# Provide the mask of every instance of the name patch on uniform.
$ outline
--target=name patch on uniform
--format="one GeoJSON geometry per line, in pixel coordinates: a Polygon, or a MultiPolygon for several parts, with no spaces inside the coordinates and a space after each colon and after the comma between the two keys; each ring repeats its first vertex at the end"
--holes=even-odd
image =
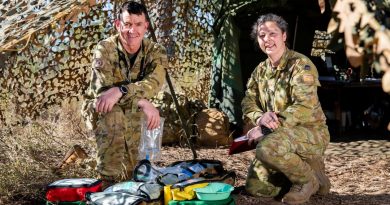
{"type": "Polygon", "coordinates": [[[314,83],[314,76],[310,74],[304,74],[302,77],[302,79],[303,83],[308,84],[310,85],[314,83]]]}
{"type": "Polygon", "coordinates": [[[94,58],[94,63],[93,67],[98,68],[104,67],[103,66],[104,64],[102,59],[98,58],[96,58],[95,60],[94,58]]]}

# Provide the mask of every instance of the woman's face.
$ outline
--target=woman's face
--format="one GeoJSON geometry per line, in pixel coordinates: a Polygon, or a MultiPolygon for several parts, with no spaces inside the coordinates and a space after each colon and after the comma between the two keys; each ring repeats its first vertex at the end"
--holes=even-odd
{"type": "MultiPolygon", "coordinates": [[[[282,55],[285,49],[285,42],[287,37],[285,32],[282,31],[275,22],[271,21],[268,21],[258,26],[257,39],[260,47],[262,51],[270,57],[275,58],[275,57],[280,58],[282,55]]],[[[274,59],[274,60],[278,60],[279,59],[274,59]]]]}

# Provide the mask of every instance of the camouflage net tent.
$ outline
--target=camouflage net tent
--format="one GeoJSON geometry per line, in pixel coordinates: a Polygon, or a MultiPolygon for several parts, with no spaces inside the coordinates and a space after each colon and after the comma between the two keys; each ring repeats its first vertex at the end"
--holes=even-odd
{"type": "MultiPolygon", "coordinates": [[[[3,0],[0,6],[1,23],[0,28],[2,36],[0,40],[0,80],[1,90],[0,121],[8,123],[18,123],[32,119],[42,114],[47,107],[60,104],[73,99],[80,100],[88,84],[88,75],[91,51],[96,43],[114,33],[113,24],[115,10],[124,1],[96,1],[92,0],[64,1],[59,0],[13,1],[7,1],[3,0]],[[9,110],[16,111],[8,114],[9,110]]],[[[233,13],[235,9],[252,1],[215,1],[211,0],[181,1],[146,1],[142,2],[147,5],[157,41],[167,47],[170,63],[169,73],[174,81],[175,88],[180,93],[191,99],[197,99],[205,104],[209,100],[210,76],[213,66],[212,54],[216,36],[221,32],[229,33],[228,27],[220,25],[233,13]]],[[[242,86],[238,86],[238,92],[242,93],[242,86]]],[[[221,84],[220,79],[215,84],[221,84]]],[[[221,67],[213,69],[218,71],[221,67]]],[[[170,100],[163,96],[162,99],[170,100]]]]}
{"type": "Polygon", "coordinates": [[[13,123],[36,117],[44,111],[50,105],[59,104],[65,100],[73,98],[79,99],[87,85],[86,82],[91,50],[97,41],[110,33],[112,25],[110,16],[113,8],[108,5],[97,4],[93,1],[3,1],[0,6],[1,18],[1,36],[0,40],[1,62],[0,68],[1,72],[0,84],[2,88],[1,93],[1,99],[0,116],[1,120],[7,123],[13,123]],[[12,110],[13,107],[16,112],[6,116],[8,110],[12,110]],[[8,122],[11,118],[15,122],[8,122]]]}
{"type": "MultiPolygon", "coordinates": [[[[89,71],[91,52],[98,41],[105,38],[114,33],[113,24],[115,12],[123,1],[49,0],[20,1],[2,1],[0,5],[1,25],[0,52],[0,80],[1,90],[0,121],[5,122],[16,117],[16,122],[32,119],[41,114],[48,106],[60,104],[73,99],[80,100],[88,84],[89,71]],[[10,118],[5,113],[9,110],[15,110],[15,116],[10,118]]],[[[193,98],[199,99],[205,102],[208,98],[204,91],[208,89],[211,60],[210,54],[213,39],[211,29],[212,21],[210,13],[206,7],[207,3],[203,0],[194,2],[180,1],[145,1],[153,25],[157,25],[154,30],[157,40],[167,48],[170,60],[170,68],[169,72],[179,92],[193,98]]]]}
{"type": "MultiPolygon", "coordinates": [[[[302,0],[298,1],[286,0],[225,0],[221,1],[213,0],[143,0],[149,11],[154,30],[149,35],[155,34],[157,41],[167,47],[170,63],[169,73],[179,94],[186,97],[181,101],[195,100],[201,103],[194,110],[203,108],[207,102],[209,107],[215,107],[226,113],[231,123],[239,125],[241,118],[240,102],[243,96],[245,82],[248,75],[260,59],[260,54],[250,51],[255,47],[249,37],[250,27],[261,13],[272,11],[283,14],[289,19],[292,37],[289,41],[292,47],[309,56],[312,48],[312,41],[303,40],[307,36],[297,34],[297,17],[306,13],[299,22],[303,24],[305,19],[313,17],[318,20],[324,16],[331,18],[331,10],[337,1],[320,0],[316,1],[302,0]],[[249,59],[257,56],[255,61],[249,59]]],[[[47,107],[74,100],[81,100],[88,83],[91,51],[99,40],[103,39],[115,32],[113,28],[114,13],[123,1],[110,0],[2,0],[0,6],[0,100],[0,121],[7,123],[23,122],[41,115],[47,107]],[[9,113],[9,109],[15,112],[9,113]]],[[[160,100],[171,100],[164,96],[160,96],[160,100]]],[[[315,29],[310,29],[312,40],[315,29]]],[[[388,49],[382,52],[379,56],[388,53],[388,49]]],[[[382,57],[373,60],[384,62],[382,57]]],[[[338,0],[345,3],[347,0],[338,0]]],[[[366,1],[371,3],[376,1],[366,1]]]]}

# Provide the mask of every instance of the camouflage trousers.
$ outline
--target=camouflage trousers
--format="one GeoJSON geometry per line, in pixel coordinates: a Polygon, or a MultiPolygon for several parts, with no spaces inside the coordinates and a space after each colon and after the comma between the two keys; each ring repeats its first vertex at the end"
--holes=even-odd
{"type": "Polygon", "coordinates": [[[272,133],[267,135],[260,140],[256,149],[256,157],[252,162],[248,170],[248,174],[246,182],[246,190],[251,194],[255,196],[266,197],[276,197],[286,183],[301,184],[307,183],[314,173],[309,164],[305,162],[305,159],[310,159],[316,156],[323,156],[330,138],[327,126],[305,127],[297,126],[290,128],[280,127],[272,133]]]}
{"type": "Polygon", "coordinates": [[[96,128],[94,132],[97,145],[97,165],[96,169],[103,179],[118,181],[128,180],[132,178],[132,173],[134,168],[137,163],[138,151],[138,146],[140,142],[141,130],[141,122],[143,114],[142,112],[131,112],[131,110],[124,110],[118,106],[114,106],[111,112],[99,116],[96,123],[96,128]]]}

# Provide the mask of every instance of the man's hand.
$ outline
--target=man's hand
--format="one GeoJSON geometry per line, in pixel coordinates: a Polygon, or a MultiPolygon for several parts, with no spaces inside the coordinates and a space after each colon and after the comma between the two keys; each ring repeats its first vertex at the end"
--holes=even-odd
{"type": "Polygon", "coordinates": [[[261,127],[259,126],[257,126],[248,131],[246,135],[248,138],[248,143],[249,145],[255,141],[258,142],[258,140],[260,140],[262,136],[264,136],[261,130],[261,127]]]}
{"type": "Polygon", "coordinates": [[[147,125],[147,129],[150,130],[154,129],[159,127],[160,123],[160,117],[159,112],[154,106],[154,105],[147,100],[146,99],[142,99],[138,101],[138,106],[144,113],[146,117],[147,125]]]}
{"type": "Polygon", "coordinates": [[[280,125],[279,119],[278,118],[277,113],[273,112],[266,112],[265,114],[256,121],[257,126],[261,126],[262,125],[268,128],[273,130],[277,129],[280,125]]]}
{"type": "Polygon", "coordinates": [[[119,101],[122,96],[122,94],[119,89],[118,87],[113,87],[103,92],[97,99],[96,104],[96,109],[95,107],[96,112],[106,113],[111,111],[114,105],[119,101]]]}

